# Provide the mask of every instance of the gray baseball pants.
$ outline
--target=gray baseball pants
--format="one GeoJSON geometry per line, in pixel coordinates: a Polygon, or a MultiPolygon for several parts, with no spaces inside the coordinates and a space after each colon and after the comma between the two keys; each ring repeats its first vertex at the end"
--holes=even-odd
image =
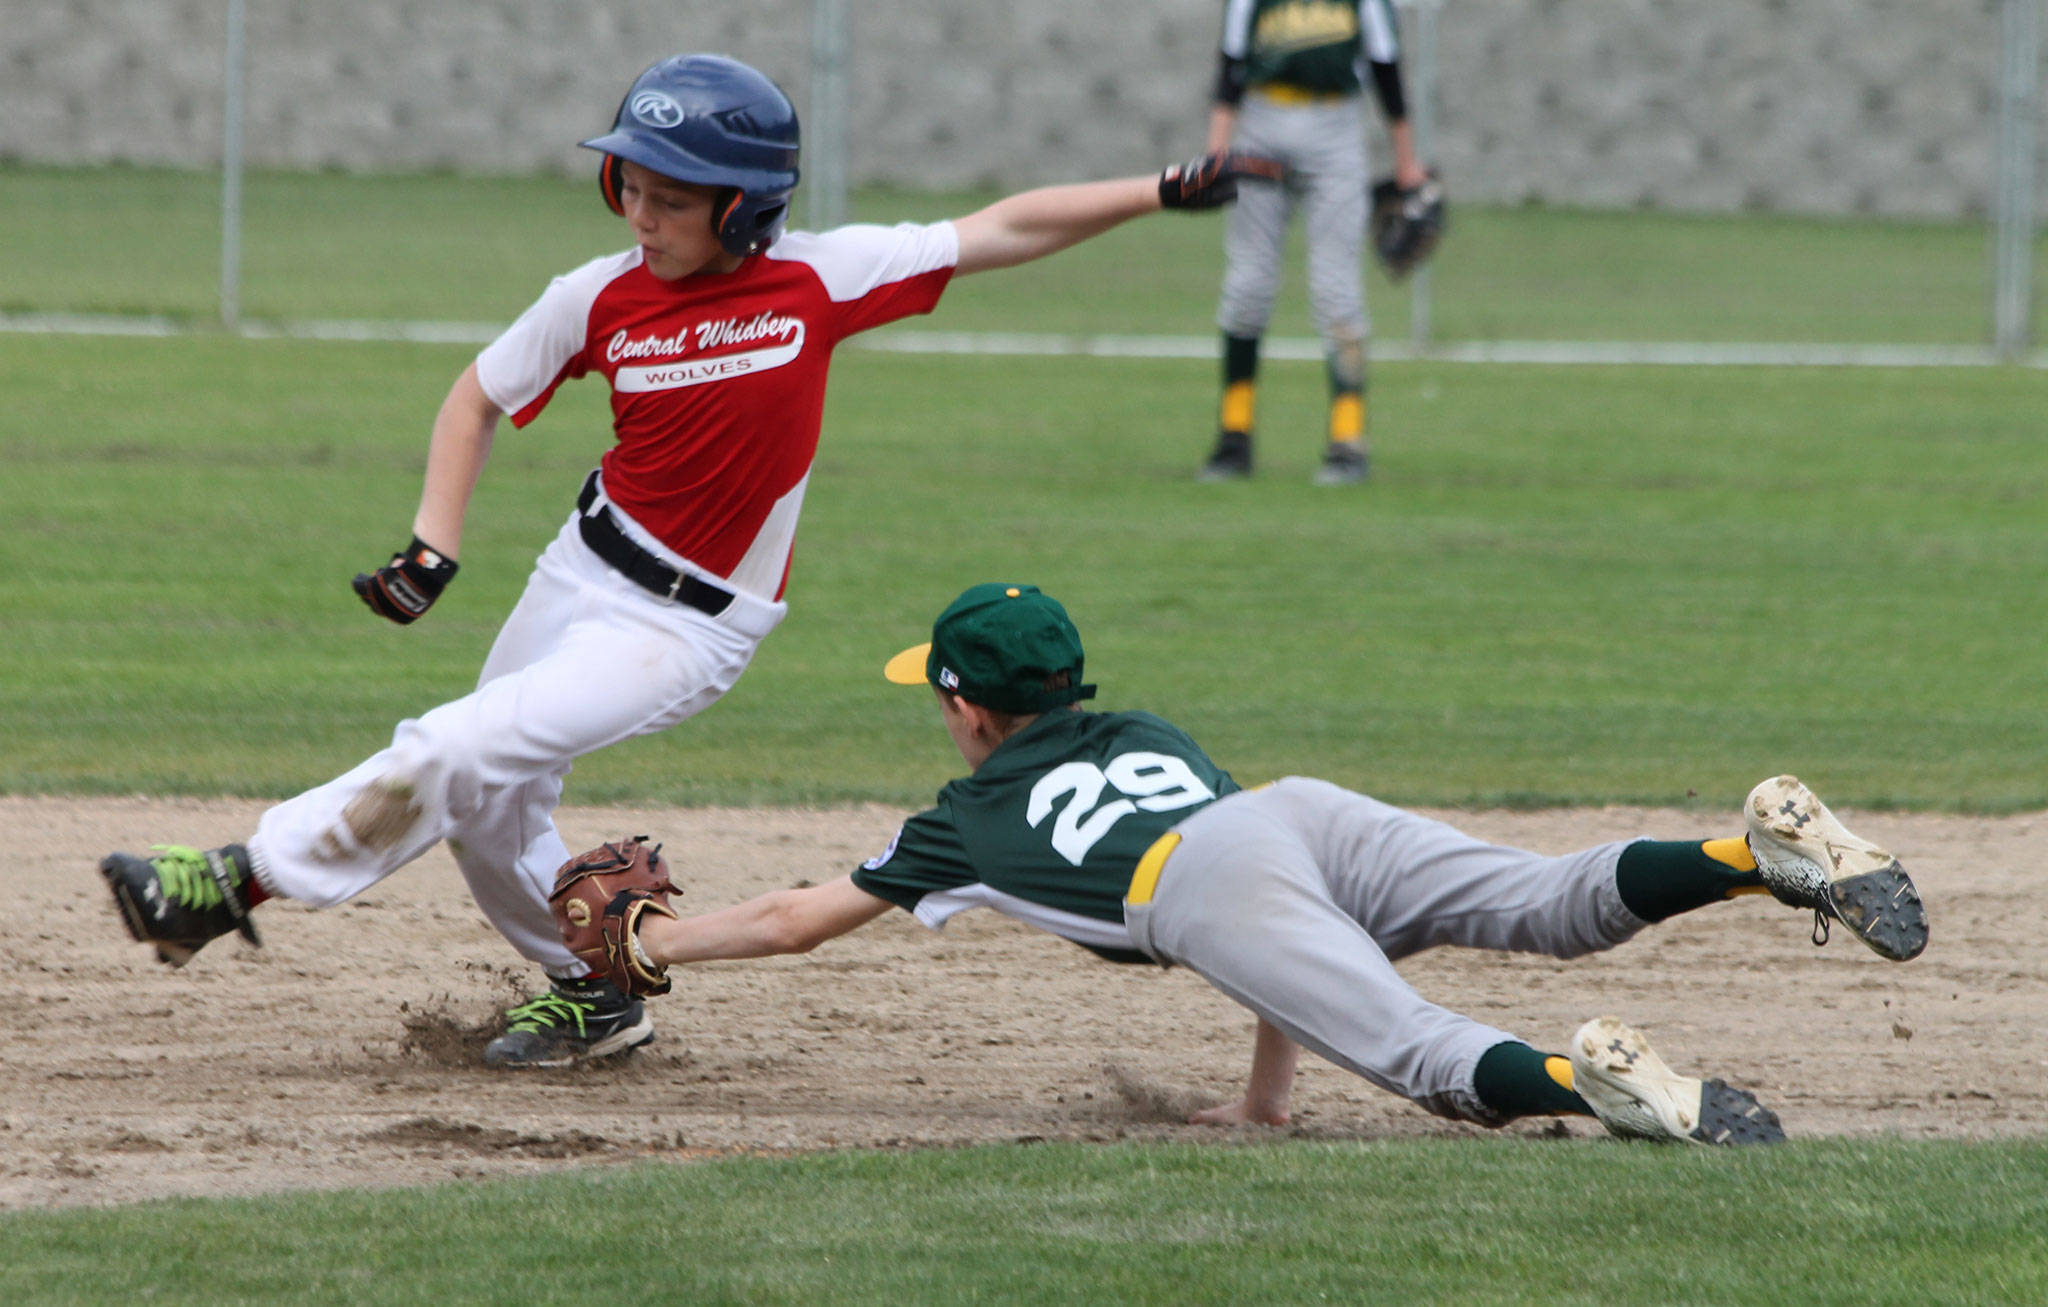
{"type": "Polygon", "coordinates": [[[1488,1047],[1519,1038],[1428,1002],[1402,979],[1392,964],[1407,955],[1442,944],[1572,957],[1616,946],[1645,926],[1621,901],[1614,875],[1624,840],[1553,858],[1485,843],[1448,826],[1322,781],[1298,777],[1225,797],[1175,827],[1183,839],[1167,859],[1150,903],[1126,905],[1126,921],[1136,946],[1164,962],[1186,965],[1307,1049],[1443,1117],[1498,1123],[1473,1090],[1474,1067],[1488,1047]]]}
{"type": "Polygon", "coordinates": [[[1279,287],[1288,223],[1299,208],[1306,244],[1308,289],[1314,323],[1328,353],[1344,342],[1364,342],[1369,332],[1361,266],[1369,187],[1369,172],[1361,95],[1306,105],[1281,105],[1254,91],[1247,94],[1239,112],[1232,148],[1279,159],[1287,169],[1281,185],[1244,183],[1225,223],[1225,267],[1217,323],[1227,335],[1261,337],[1267,326],[1279,287]]]}

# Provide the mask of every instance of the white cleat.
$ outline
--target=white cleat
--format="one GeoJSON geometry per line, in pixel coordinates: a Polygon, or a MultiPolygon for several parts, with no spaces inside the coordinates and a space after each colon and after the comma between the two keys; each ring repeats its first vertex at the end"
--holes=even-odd
{"type": "Polygon", "coordinates": [[[1761,1105],[1754,1096],[1719,1079],[1701,1080],[1677,1075],[1652,1051],[1643,1035],[1614,1016],[1603,1016],[1586,1022],[1573,1037],[1570,1050],[1575,1089],[1610,1133],[1620,1137],[1730,1146],[1784,1142],[1785,1136],[1777,1115],[1761,1105]]]}
{"type": "Polygon", "coordinates": [[[1909,877],[1893,854],[1849,832],[1796,776],[1782,775],[1758,784],[1746,801],[1748,843],[1766,887],[1781,903],[1814,910],[1814,941],[1826,942],[1829,920],[1838,920],[1878,954],[1895,961],[1911,960],[1926,948],[1929,933],[1926,912],[1909,877]]]}

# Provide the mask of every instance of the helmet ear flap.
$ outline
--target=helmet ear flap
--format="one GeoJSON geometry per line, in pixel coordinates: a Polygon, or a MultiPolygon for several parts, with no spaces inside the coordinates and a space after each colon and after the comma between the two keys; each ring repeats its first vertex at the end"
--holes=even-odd
{"type": "Polygon", "coordinates": [[[742,231],[737,220],[737,212],[746,194],[738,187],[721,187],[715,197],[712,225],[714,233],[727,251],[742,256],[750,252],[750,234],[742,231]]]}
{"type": "Polygon", "coordinates": [[[736,258],[744,258],[765,246],[772,235],[768,218],[781,212],[783,208],[777,205],[765,215],[757,205],[748,205],[748,194],[737,186],[719,186],[719,195],[713,199],[713,218],[710,226],[724,251],[736,258]]]}
{"type": "Polygon", "coordinates": [[[787,207],[786,200],[770,203],[758,199],[750,200],[746,192],[736,187],[721,187],[714,198],[713,231],[725,251],[736,257],[747,257],[766,247],[779,237],[787,207]]]}
{"type": "Polygon", "coordinates": [[[599,182],[601,193],[608,207],[616,214],[623,216],[624,212],[622,195],[624,180],[622,161],[615,155],[607,153],[603,156],[599,171],[599,182]]]}

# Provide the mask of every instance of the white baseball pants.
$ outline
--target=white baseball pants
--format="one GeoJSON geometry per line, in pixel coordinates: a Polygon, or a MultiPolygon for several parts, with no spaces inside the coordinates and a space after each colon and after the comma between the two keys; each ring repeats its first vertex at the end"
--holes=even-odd
{"type": "Polygon", "coordinates": [[[473,693],[398,725],[390,745],[343,776],[265,811],[249,847],[259,880],[275,894],[319,907],[347,901],[445,839],[485,915],[517,950],[559,978],[587,971],[560,942],[546,901],[557,869],[570,855],[552,820],[572,759],[628,737],[659,731],[706,709],[731,688],[787,607],[742,593],[716,618],[651,594],[616,572],[583,544],[574,514],[541,557],[522,597],[497,637],[473,693]]]}
{"type": "Polygon", "coordinates": [[[1443,944],[1571,957],[1619,945],[1646,924],[1622,904],[1614,875],[1625,840],[1554,858],[1484,843],[1451,827],[1319,780],[1290,777],[1265,788],[1228,795],[1175,827],[1183,838],[1167,860],[1151,903],[1125,906],[1127,923],[1137,946],[1160,960],[1188,966],[1304,1047],[1443,1117],[1498,1123],[1472,1089],[1479,1056],[1496,1044],[1518,1038],[1426,1001],[1394,970],[1394,960],[1443,944]]]}

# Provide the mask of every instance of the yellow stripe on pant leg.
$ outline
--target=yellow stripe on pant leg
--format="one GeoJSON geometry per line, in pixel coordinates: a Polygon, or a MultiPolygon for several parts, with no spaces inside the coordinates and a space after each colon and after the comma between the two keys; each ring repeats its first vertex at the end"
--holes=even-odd
{"type": "Polygon", "coordinates": [[[1149,903],[1153,897],[1164,865],[1183,837],[1177,832],[1168,832],[1152,844],[1138,861],[1126,898],[1127,903],[1140,905],[1149,903]]]}

